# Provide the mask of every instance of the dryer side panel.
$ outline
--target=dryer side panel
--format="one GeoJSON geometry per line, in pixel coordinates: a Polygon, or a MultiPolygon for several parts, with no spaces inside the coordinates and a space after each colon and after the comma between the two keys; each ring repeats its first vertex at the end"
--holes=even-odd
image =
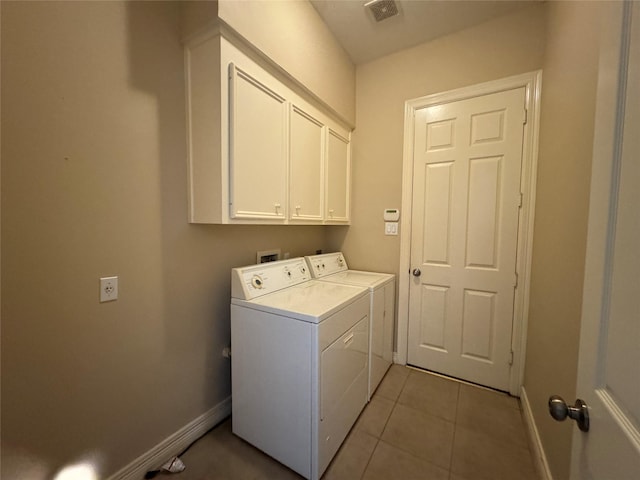
{"type": "Polygon", "coordinates": [[[292,319],[231,304],[232,374],[232,427],[234,433],[306,478],[311,477],[312,373],[312,353],[313,330],[310,324],[292,319]]]}

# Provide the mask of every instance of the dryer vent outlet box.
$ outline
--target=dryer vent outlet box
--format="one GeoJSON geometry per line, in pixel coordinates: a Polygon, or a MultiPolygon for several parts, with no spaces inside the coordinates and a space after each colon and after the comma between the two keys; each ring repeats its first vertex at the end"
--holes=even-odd
{"type": "Polygon", "coordinates": [[[281,259],[281,249],[271,249],[273,250],[261,251],[257,251],[256,262],[257,264],[270,262],[277,261],[281,259]]]}

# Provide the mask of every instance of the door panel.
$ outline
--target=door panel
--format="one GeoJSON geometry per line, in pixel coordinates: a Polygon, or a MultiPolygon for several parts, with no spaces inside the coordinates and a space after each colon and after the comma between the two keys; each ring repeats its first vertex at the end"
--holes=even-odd
{"type": "Polygon", "coordinates": [[[486,292],[465,290],[464,295],[463,317],[462,340],[462,355],[465,357],[483,361],[492,361],[493,349],[493,335],[495,327],[495,308],[496,292],[486,292]]]}
{"type": "Polygon", "coordinates": [[[453,173],[453,162],[431,165],[426,165],[424,187],[425,196],[424,205],[425,211],[423,228],[423,263],[445,265],[449,264],[451,221],[451,192],[453,173]]]}
{"type": "Polygon", "coordinates": [[[408,363],[503,390],[508,390],[511,355],[511,338],[515,279],[525,95],[524,87],[429,107],[417,111],[415,119],[413,204],[412,211],[411,266],[420,270],[421,276],[413,277],[410,294],[408,363]]]}
{"type": "Polygon", "coordinates": [[[420,344],[446,353],[445,342],[445,323],[448,299],[448,288],[434,285],[423,285],[422,290],[422,308],[421,315],[420,344]]]}
{"type": "Polygon", "coordinates": [[[500,170],[502,157],[491,157],[489,158],[471,159],[469,166],[469,182],[466,251],[466,258],[465,263],[467,267],[497,268],[497,249],[500,196],[500,170]]]}
{"type": "Polygon", "coordinates": [[[638,279],[640,268],[640,217],[638,210],[640,199],[640,99],[640,6],[635,2],[613,4],[608,10],[612,17],[605,17],[603,36],[605,47],[601,53],[596,119],[580,345],[577,393],[588,405],[591,425],[589,433],[584,433],[574,427],[571,479],[636,479],[640,470],[640,283],[638,279]]]}

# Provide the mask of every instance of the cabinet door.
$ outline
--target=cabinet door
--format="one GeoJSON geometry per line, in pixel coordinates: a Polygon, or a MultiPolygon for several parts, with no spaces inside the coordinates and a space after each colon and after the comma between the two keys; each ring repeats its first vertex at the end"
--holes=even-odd
{"type": "Polygon", "coordinates": [[[327,223],[348,223],[350,211],[350,141],[329,128],[328,134],[327,149],[327,185],[326,192],[327,196],[325,216],[327,223]]]}
{"type": "Polygon", "coordinates": [[[289,211],[289,218],[293,221],[299,221],[307,223],[314,223],[322,221],[323,207],[323,124],[295,105],[291,105],[290,122],[290,175],[289,190],[290,194],[289,211]]]}
{"type": "Polygon", "coordinates": [[[230,69],[230,163],[230,218],[238,219],[285,220],[285,208],[287,173],[286,165],[287,113],[287,105],[284,98],[244,71],[231,64],[230,69]]]}

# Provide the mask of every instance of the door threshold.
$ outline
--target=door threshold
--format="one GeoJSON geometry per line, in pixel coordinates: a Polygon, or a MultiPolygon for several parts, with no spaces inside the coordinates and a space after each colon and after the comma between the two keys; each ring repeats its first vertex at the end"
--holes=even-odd
{"type": "Polygon", "coordinates": [[[507,391],[505,391],[489,387],[479,384],[455,377],[447,375],[430,370],[408,364],[407,363],[406,367],[418,371],[442,378],[454,381],[459,383],[464,384],[482,389],[496,393],[506,394],[507,395],[514,398],[520,398],[512,395],[507,391]]]}

